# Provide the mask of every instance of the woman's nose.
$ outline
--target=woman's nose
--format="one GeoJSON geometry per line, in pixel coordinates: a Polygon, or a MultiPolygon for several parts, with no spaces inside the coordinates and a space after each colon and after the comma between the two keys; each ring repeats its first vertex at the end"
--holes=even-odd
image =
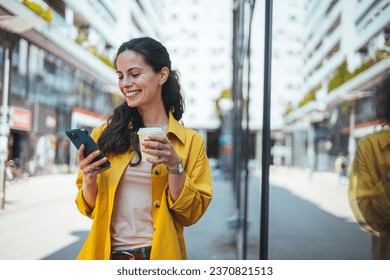
{"type": "Polygon", "coordinates": [[[123,86],[128,87],[133,85],[132,79],[129,77],[124,77],[123,80],[123,86]]]}

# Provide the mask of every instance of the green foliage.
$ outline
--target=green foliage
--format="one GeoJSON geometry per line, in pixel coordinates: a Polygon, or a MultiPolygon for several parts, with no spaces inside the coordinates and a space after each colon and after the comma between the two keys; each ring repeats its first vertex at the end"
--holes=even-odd
{"type": "Polygon", "coordinates": [[[321,88],[321,85],[317,85],[307,93],[299,103],[299,107],[302,107],[308,103],[316,100],[316,95],[317,91],[321,88]]]}
{"type": "MultiPolygon", "coordinates": [[[[104,53],[99,53],[96,45],[87,45],[89,46],[84,46],[85,49],[93,55],[97,57],[104,63],[108,66],[114,69],[115,69],[114,65],[113,64],[107,55],[103,54],[104,53]]],[[[75,42],[82,46],[84,44],[82,43],[88,42],[89,38],[88,35],[81,31],[81,30],[78,26],[77,30],[78,34],[76,38],[75,37],[75,42]]]]}
{"type": "Polygon", "coordinates": [[[114,65],[113,64],[109,58],[104,54],[99,54],[97,55],[100,59],[101,61],[102,59],[102,63],[103,62],[108,66],[114,69],[115,69],[114,65]]]}
{"type": "Polygon", "coordinates": [[[215,108],[217,115],[221,117],[222,115],[222,111],[219,105],[219,101],[222,99],[232,99],[232,91],[229,89],[224,89],[221,93],[219,97],[215,100],[215,108]]]}
{"type": "Polygon", "coordinates": [[[48,22],[51,23],[53,18],[52,17],[52,10],[51,8],[45,9],[39,4],[32,1],[27,0],[23,0],[23,2],[22,3],[38,15],[40,16],[48,22]]]}
{"type": "Polygon", "coordinates": [[[344,60],[336,70],[335,74],[328,84],[328,92],[329,92],[338,87],[347,81],[351,78],[351,74],[348,70],[348,66],[347,61],[345,58],[344,60]]]}
{"type": "Polygon", "coordinates": [[[283,113],[284,118],[285,117],[289,115],[293,110],[294,109],[292,105],[293,104],[288,104],[285,109],[283,113]]]}
{"type": "Polygon", "coordinates": [[[371,66],[375,64],[375,60],[371,58],[369,58],[369,59],[365,61],[351,73],[352,78],[353,77],[365,71],[371,67],[371,66]]]}
{"type": "Polygon", "coordinates": [[[316,99],[316,91],[312,90],[308,93],[307,93],[299,103],[299,107],[302,107],[312,101],[315,101],[316,99]]]}
{"type": "MultiPolygon", "coordinates": [[[[389,57],[390,57],[390,52],[386,50],[379,49],[375,52],[377,53],[375,54],[378,61],[385,59],[389,57]]],[[[389,42],[388,44],[390,44],[389,42]]]]}
{"type": "Polygon", "coordinates": [[[93,45],[88,45],[90,46],[86,47],[86,50],[92,54],[93,55],[97,57],[104,63],[108,66],[114,69],[115,69],[114,65],[113,64],[109,58],[104,54],[98,52],[97,46],[93,45]]]}
{"type": "Polygon", "coordinates": [[[97,56],[97,46],[93,45],[90,45],[86,47],[86,50],[92,54],[92,55],[97,56]]]}
{"type": "Polygon", "coordinates": [[[88,41],[89,39],[88,35],[82,32],[80,28],[78,26],[77,31],[77,36],[75,40],[75,42],[79,44],[80,45],[84,44],[83,43],[88,41]]]}
{"type": "Polygon", "coordinates": [[[332,92],[332,91],[359,74],[367,70],[378,62],[389,57],[390,57],[390,52],[386,50],[378,49],[375,54],[375,58],[370,58],[366,60],[352,72],[348,71],[347,63],[346,58],[343,62],[336,70],[335,74],[330,80],[328,84],[328,93],[332,92]]]}

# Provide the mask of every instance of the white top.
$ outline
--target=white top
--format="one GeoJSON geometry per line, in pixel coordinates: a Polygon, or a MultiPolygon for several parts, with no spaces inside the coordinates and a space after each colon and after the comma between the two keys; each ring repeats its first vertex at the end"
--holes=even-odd
{"type": "MultiPolygon", "coordinates": [[[[153,232],[152,219],[151,171],[151,163],[142,160],[139,165],[132,167],[128,166],[125,171],[120,181],[116,191],[114,206],[111,223],[111,245],[112,249],[131,249],[149,246],[152,244],[152,236],[153,232]]],[[[133,158],[132,162],[136,161],[137,155],[133,158]]]]}
{"type": "MultiPolygon", "coordinates": [[[[112,216],[111,223],[111,248],[120,250],[127,249],[132,249],[151,246],[152,242],[153,227],[152,218],[152,204],[151,181],[151,172],[152,164],[146,161],[142,161],[139,165],[132,167],[128,166],[125,171],[119,183],[116,191],[112,216]]],[[[168,125],[164,125],[162,129],[165,135],[167,133],[168,125]]],[[[131,161],[134,164],[138,159],[137,153],[131,161]]]]}

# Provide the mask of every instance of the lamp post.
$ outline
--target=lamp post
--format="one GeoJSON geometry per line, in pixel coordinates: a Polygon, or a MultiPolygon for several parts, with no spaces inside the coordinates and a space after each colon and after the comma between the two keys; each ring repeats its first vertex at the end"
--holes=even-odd
{"type": "Polygon", "coordinates": [[[8,157],[8,140],[10,132],[9,117],[9,101],[10,75],[11,62],[13,43],[12,39],[8,38],[1,41],[4,49],[3,54],[3,82],[1,100],[0,132],[0,174],[1,194],[0,192],[1,200],[1,209],[5,209],[5,172],[6,168],[5,164],[8,157]]]}
{"type": "Polygon", "coordinates": [[[6,176],[5,172],[6,170],[6,162],[8,158],[8,143],[10,132],[10,110],[9,101],[11,78],[11,61],[14,44],[17,39],[16,33],[17,34],[25,32],[45,22],[35,15],[27,16],[16,16],[7,15],[3,16],[0,16],[0,29],[5,30],[5,38],[2,37],[1,44],[4,49],[3,54],[3,82],[1,95],[0,116],[0,187],[1,209],[5,209],[5,192],[6,186],[5,182],[6,176]]]}
{"type": "Polygon", "coordinates": [[[265,0],[265,39],[264,60],[265,58],[264,67],[264,86],[263,119],[262,157],[262,163],[261,194],[260,229],[260,247],[259,260],[268,260],[268,254],[269,220],[269,176],[270,154],[270,116],[271,94],[271,68],[272,46],[272,18],[273,0],[265,0]]]}

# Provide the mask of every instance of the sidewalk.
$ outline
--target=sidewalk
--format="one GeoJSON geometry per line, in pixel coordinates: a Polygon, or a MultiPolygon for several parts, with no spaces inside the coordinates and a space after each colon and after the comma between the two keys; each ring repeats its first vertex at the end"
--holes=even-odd
{"type": "MultiPolygon", "coordinates": [[[[76,174],[58,174],[32,177],[22,184],[15,184],[6,188],[6,210],[0,210],[0,259],[9,259],[13,260],[24,259],[28,260],[43,259],[75,259],[90,229],[91,221],[79,213],[74,202],[77,189],[75,185],[76,174]]],[[[185,229],[185,237],[189,259],[236,259],[234,244],[234,235],[227,227],[226,218],[232,215],[234,210],[231,193],[231,182],[218,178],[214,178],[214,198],[206,213],[198,223],[185,229]]]]}
{"type": "MultiPolygon", "coordinates": [[[[339,183],[338,175],[333,172],[311,172],[307,170],[277,166],[270,166],[270,227],[269,232],[270,238],[269,242],[271,259],[371,259],[371,235],[362,229],[355,219],[349,204],[348,195],[348,185],[339,183]]],[[[254,173],[259,174],[259,170],[254,173]]]]}
{"type": "MultiPolygon", "coordinates": [[[[90,226],[90,221],[78,213],[74,200],[77,189],[75,185],[75,174],[58,174],[56,175],[49,175],[32,177],[23,183],[17,183],[9,186],[6,190],[6,205],[4,210],[0,210],[0,259],[9,259],[14,260],[21,259],[30,260],[41,259],[74,243],[80,242],[79,233],[88,231],[90,226]]],[[[77,252],[68,252],[65,256],[70,259],[75,258],[77,252]]]]}
{"type": "MultiPolygon", "coordinates": [[[[321,209],[335,216],[346,219],[349,222],[356,222],[348,201],[348,184],[343,184],[339,183],[338,174],[334,172],[312,172],[309,170],[277,166],[270,166],[270,185],[287,189],[298,196],[315,204],[321,209]]],[[[258,169],[254,172],[258,177],[261,173],[258,169]]]]}
{"type": "MultiPolygon", "coordinates": [[[[271,166],[270,174],[270,247],[278,254],[270,255],[271,259],[289,258],[294,259],[305,257],[316,259],[321,258],[335,259],[339,258],[364,259],[368,253],[366,246],[360,250],[353,248],[369,245],[368,235],[360,230],[354,219],[347,200],[347,186],[338,184],[337,174],[329,172],[317,172],[311,173],[300,169],[271,166]],[[333,252],[328,253],[329,246],[333,247],[333,252]],[[337,246],[348,246],[341,249],[337,246]]],[[[91,221],[79,213],[74,202],[77,190],[75,183],[75,174],[60,174],[54,175],[31,177],[26,183],[9,186],[6,192],[6,210],[0,210],[0,259],[25,259],[29,260],[40,259],[74,259],[81,247],[90,229],[91,221]]],[[[198,260],[204,259],[231,260],[237,259],[236,238],[235,230],[228,227],[228,219],[235,215],[236,208],[231,181],[223,178],[213,171],[213,199],[207,211],[197,224],[187,227],[184,232],[187,248],[188,258],[198,260]]],[[[259,259],[259,249],[260,211],[259,205],[260,193],[260,170],[253,170],[250,176],[249,186],[248,213],[249,222],[247,259],[259,259]]]]}

